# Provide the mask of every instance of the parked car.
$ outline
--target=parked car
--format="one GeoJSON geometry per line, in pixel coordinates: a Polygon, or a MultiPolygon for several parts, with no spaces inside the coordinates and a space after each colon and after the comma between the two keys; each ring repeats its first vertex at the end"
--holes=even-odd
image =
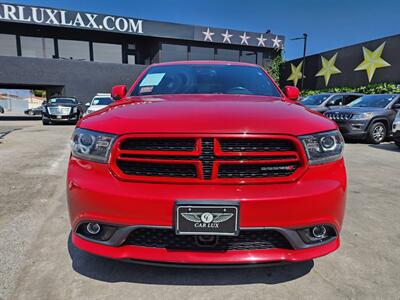
{"type": "Polygon", "coordinates": [[[88,107],[85,113],[83,114],[85,115],[89,114],[93,112],[101,109],[104,108],[113,102],[113,99],[111,98],[111,94],[108,94],[98,93],[92,100],[90,103],[86,103],[87,108],[88,107]]]}
{"type": "Polygon", "coordinates": [[[319,94],[308,96],[301,100],[302,104],[311,109],[318,112],[323,113],[330,109],[335,108],[339,106],[346,105],[364,95],[357,93],[325,93],[323,94],[319,94]]]}
{"type": "Polygon", "coordinates": [[[349,138],[366,140],[370,143],[374,144],[378,144],[385,140],[386,137],[392,135],[392,124],[395,118],[396,114],[400,109],[400,97],[396,94],[378,94],[374,95],[366,95],[361,97],[344,107],[330,110],[325,113],[325,116],[335,121],[338,125],[344,137],[349,138]]]}
{"type": "Polygon", "coordinates": [[[0,113],[4,114],[5,111],[3,107],[0,105],[0,113]]]}
{"type": "Polygon", "coordinates": [[[393,123],[392,129],[393,133],[394,140],[396,145],[400,147],[400,109],[397,113],[397,114],[393,123]]]}
{"type": "Polygon", "coordinates": [[[40,106],[35,108],[25,110],[24,113],[28,115],[41,115],[42,113],[43,108],[44,107],[40,106]]]}
{"type": "Polygon", "coordinates": [[[67,197],[72,230],[72,241],[79,249],[110,258],[174,264],[217,265],[246,264],[308,260],[330,253],[339,247],[340,241],[339,235],[344,214],[346,191],[346,173],[342,156],[344,141],[335,124],[322,115],[311,112],[295,101],[299,95],[297,87],[285,87],[285,95],[260,66],[242,63],[209,61],[195,62],[188,61],[152,65],[145,70],[128,94],[126,86],[114,86],[111,95],[117,101],[93,116],[79,121],[71,139],[72,154],[70,158],[67,179],[67,197]]]}
{"type": "Polygon", "coordinates": [[[48,100],[43,103],[42,110],[42,121],[43,125],[47,125],[53,123],[63,123],[76,124],[78,120],[82,117],[83,113],[82,105],[76,98],[70,97],[56,97],[48,100]]]}

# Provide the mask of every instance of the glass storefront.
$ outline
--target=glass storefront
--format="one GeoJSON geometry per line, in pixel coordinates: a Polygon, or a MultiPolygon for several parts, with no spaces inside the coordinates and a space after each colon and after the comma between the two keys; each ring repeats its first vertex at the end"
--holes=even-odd
{"type": "Polygon", "coordinates": [[[17,56],[17,48],[16,37],[15,35],[5,34],[0,34],[0,55],[5,56],[17,56]]]}
{"type": "Polygon", "coordinates": [[[120,45],[115,44],[99,43],[94,42],[93,45],[93,57],[94,61],[99,62],[118,63],[122,63],[122,46],[120,45]]]}
{"type": "Polygon", "coordinates": [[[47,58],[51,58],[55,57],[54,40],[50,38],[31,37],[25,36],[20,36],[21,44],[21,55],[25,57],[47,58]]]}
{"type": "Polygon", "coordinates": [[[201,47],[191,46],[190,49],[190,60],[214,60],[214,48],[201,47]]]}
{"type": "Polygon", "coordinates": [[[89,42],[85,41],[69,40],[58,40],[59,57],[63,59],[67,59],[82,60],[90,61],[90,55],[89,42]]]}
{"type": "Polygon", "coordinates": [[[216,60],[227,61],[239,61],[239,50],[223,49],[217,49],[217,52],[215,58],[216,60]]]}
{"type": "Polygon", "coordinates": [[[175,61],[179,61],[188,60],[188,46],[184,45],[168,44],[162,44],[161,57],[160,61],[163,62],[175,61]]]}

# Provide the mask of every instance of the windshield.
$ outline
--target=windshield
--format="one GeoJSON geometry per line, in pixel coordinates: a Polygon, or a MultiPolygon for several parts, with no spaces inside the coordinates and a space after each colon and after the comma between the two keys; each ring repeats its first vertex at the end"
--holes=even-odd
{"type": "Polygon", "coordinates": [[[108,105],[112,103],[114,101],[110,98],[112,97],[95,97],[92,101],[91,105],[108,105]]]}
{"type": "Polygon", "coordinates": [[[368,107],[383,108],[387,106],[394,98],[396,96],[392,95],[366,95],[368,96],[363,96],[359,98],[347,105],[349,107],[368,107]]]}
{"type": "Polygon", "coordinates": [[[330,94],[317,94],[319,95],[315,95],[309,96],[305,98],[301,101],[302,104],[307,105],[319,105],[323,103],[327,98],[331,96],[330,94]]]}
{"type": "Polygon", "coordinates": [[[48,101],[48,102],[52,104],[76,104],[77,102],[77,100],[72,98],[53,98],[48,101]]]}
{"type": "Polygon", "coordinates": [[[274,84],[263,71],[261,68],[253,66],[227,65],[208,65],[197,64],[195,65],[168,65],[151,67],[134,89],[132,95],[136,96],[143,95],[172,94],[242,94],[251,95],[274,96],[279,97],[281,96],[274,84]]]}

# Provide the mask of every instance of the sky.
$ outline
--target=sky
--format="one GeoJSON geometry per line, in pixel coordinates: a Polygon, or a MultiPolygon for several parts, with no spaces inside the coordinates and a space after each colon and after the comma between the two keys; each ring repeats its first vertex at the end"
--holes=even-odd
{"type": "Polygon", "coordinates": [[[301,36],[304,32],[308,34],[307,54],[309,55],[366,41],[400,33],[399,19],[400,15],[400,0],[335,0],[274,0],[250,0],[246,1],[234,0],[143,0],[139,1],[131,0],[83,0],[23,0],[6,0],[4,2],[36,5],[117,15],[145,19],[232,29],[257,32],[264,32],[269,29],[274,33],[286,36],[285,51],[285,59],[289,60],[302,56],[303,48],[302,40],[293,41],[289,39],[301,36]]]}

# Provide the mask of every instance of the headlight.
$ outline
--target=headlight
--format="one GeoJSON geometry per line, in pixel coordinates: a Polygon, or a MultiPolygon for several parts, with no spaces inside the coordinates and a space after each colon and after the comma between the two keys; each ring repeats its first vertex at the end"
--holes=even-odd
{"type": "Polygon", "coordinates": [[[342,136],[339,131],[335,130],[335,131],[326,132],[303,136],[300,136],[299,139],[301,140],[308,158],[310,165],[320,164],[335,161],[341,158],[343,153],[344,145],[344,140],[342,136]]]}
{"type": "Polygon", "coordinates": [[[362,113],[360,114],[354,114],[351,119],[356,120],[365,120],[369,119],[373,117],[373,114],[371,113],[362,113]]]}
{"type": "Polygon", "coordinates": [[[109,156],[111,149],[113,143],[116,138],[116,135],[105,133],[97,132],[79,128],[76,128],[72,136],[71,141],[71,147],[72,155],[76,157],[97,162],[104,163],[108,163],[109,156]]]}
{"type": "Polygon", "coordinates": [[[72,113],[77,113],[78,111],[78,107],[73,107],[72,109],[72,113]]]}
{"type": "Polygon", "coordinates": [[[46,107],[42,106],[42,112],[44,113],[48,112],[46,110],[46,107]]]}

